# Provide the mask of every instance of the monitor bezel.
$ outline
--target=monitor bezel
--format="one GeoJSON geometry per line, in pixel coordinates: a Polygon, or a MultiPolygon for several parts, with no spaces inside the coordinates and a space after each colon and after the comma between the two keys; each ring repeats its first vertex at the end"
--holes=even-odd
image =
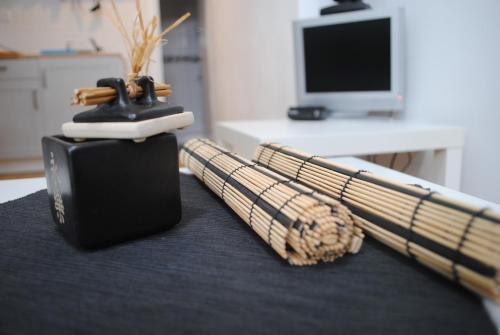
{"type": "Polygon", "coordinates": [[[299,105],[303,106],[312,105],[321,105],[338,112],[359,112],[382,111],[402,112],[404,108],[405,93],[404,88],[404,55],[403,22],[404,12],[402,8],[396,8],[385,10],[374,10],[370,9],[361,11],[324,16],[318,18],[294,21],[294,34],[297,96],[299,105]],[[379,19],[389,18],[391,22],[391,90],[385,91],[322,92],[311,93],[306,91],[306,85],[303,36],[303,29],[306,28],[379,19]]]}

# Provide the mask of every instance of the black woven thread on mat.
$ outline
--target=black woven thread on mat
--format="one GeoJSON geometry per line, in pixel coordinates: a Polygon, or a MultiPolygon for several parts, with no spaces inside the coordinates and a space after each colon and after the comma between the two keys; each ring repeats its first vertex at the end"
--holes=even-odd
{"type": "Polygon", "coordinates": [[[366,172],[368,172],[365,170],[359,170],[353,174],[350,174],[349,178],[348,179],[344,185],[340,193],[339,197],[339,201],[343,203],[344,203],[344,198],[343,200],[344,193],[348,186],[352,180],[354,178],[358,177],[361,173],[366,172]]]}
{"type": "Polygon", "coordinates": [[[263,148],[259,154],[257,158],[257,161],[260,161],[260,159],[265,150],[264,148],[269,148],[270,146],[270,144],[261,144],[261,145],[263,148]]]}
{"type": "Polygon", "coordinates": [[[463,232],[459,242],[453,259],[452,268],[453,280],[458,282],[459,278],[457,271],[456,266],[460,259],[463,255],[461,252],[461,248],[462,248],[468,234],[474,222],[477,217],[482,215],[487,209],[488,208],[483,208],[475,214],[471,216],[463,232]]]}
{"type": "Polygon", "coordinates": [[[274,220],[275,220],[278,213],[281,213],[281,210],[292,201],[299,196],[306,195],[309,193],[300,193],[300,192],[292,196],[288,199],[278,208],[277,212],[271,219],[271,224],[268,233],[268,242],[271,246],[271,230],[274,220]]]}
{"type": "MultiPolygon", "coordinates": [[[[224,201],[224,193],[226,185],[228,179],[231,178],[234,173],[245,167],[249,167],[257,164],[244,164],[244,165],[237,168],[228,174],[226,178],[224,180],[223,186],[221,190],[221,197],[224,201]]],[[[225,155],[229,157],[233,156],[232,155],[229,151],[221,150],[218,151],[220,152],[208,160],[205,164],[202,175],[202,181],[205,182],[204,177],[204,172],[207,164],[211,162],[212,159],[220,155],[225,155]]],[[[198,139],[198,141],[203,143],[205,145],[209,146],[213,148],[218,149],[209,142],[206,140],[202,139],[198,139]]],[[[195,151],[194,149],[193,152],[195,151]]]]}
{"type": "MultiPolygon", "coordinates": [[[[205,145],[207,144],[203,142],[201,143],[192,149],[189,149],[193,151],[194,151],[203,146],[204,145],[205,145]]],[[[193,155],[189,155],[187,161],[187,167],[189,168],[191,162],[192,156],[193,155]]],[[[183,148],[186,148],[184,145],[183,148]]]]}
{"type": "Polygon", "coordinates": [[[223,152],[219,152],[206,161],[203,168],[202,173],[202,180],[205,184],[205,177],[204,179],[205,173],[205,171],[207,166],[211,161],[217,157],[222,155],[224,154],[223,152]]]}
{"type": "Polygon", "coordinates": [[[312,156],[311,156],[302,162],[298,169],[294,180],[297,181],[300,175],[300,173],[302,169],[305,165],[306,164],[313,159],[319,157],[319,156],[314,155],[312,156]]]}
{"type": "Polygon", "coordinates": [[[412,258],[415,259],[415,255],[411,252],[410,247],[410,242],[413,242],[413,231],[414,221],[416,217],[416,215],[420,207],[423,203],[425,201],[431,199],[432,195],[436,193],[435,192],[431,192],[421,197],[420,198],[412,214],[408,231],[408,236],[407,236],[405,245],[407,254],[412,258]]]}
{"type": "Polygon", "coordinates": [[[232,177],[232,175],[238,171],[243,168],[255,166],[257,164],[245,164],[247,165],[243,165],[235,169],[228,174],[224,180],[221,193],[221,197],[224,201],[224,195],[225,189],[228,179],[232,177]]]}
{"type": "MultiPolygon", "coordinates": [[[[288,183],[290,181],[284,180],[280,181],[275,182],[267,187],[258,194],[251,206],[250,212],[249,215],[249,223],[252,228],[253,228],[252,221],[253,216],[253,212],[255,207],[261,199],[262,196],[268,191],[274,187],[280,184],[288,183]]],[[[275,214],[276,215],[277,215],[281,214],[280,210],[277,210],[275,214]]],[[[271,229],[273,223],[271,219],[269,230],[271,229]]]]}
{"type": "Polygon", "coordinates": [[[284,145],[282,146],[281,146],[277,148],[271,148],[269,145],[268,149],[269,148],[273,151],[267,163],[266,167],[269,168],[270,165],[274,156],[277,152],[281,152],[281,150],[287,146],[284,145]]]}

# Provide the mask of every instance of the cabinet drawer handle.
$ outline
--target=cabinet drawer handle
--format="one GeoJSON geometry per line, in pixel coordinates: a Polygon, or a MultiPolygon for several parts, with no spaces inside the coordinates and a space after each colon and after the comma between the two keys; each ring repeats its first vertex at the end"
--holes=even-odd
{"type": "Polygon", "coordinates": [[[42,72],[42,86],[45,90],[47,87],[47,79],[45,70],[43,71],[42,72]]]}
{"type": "Polygon", "coordinates": [[[6,67],[8,66],[0,65],[0,72],[6,72],[8,68],[6,67]]]}
{"type": "Polygon", "coordinates": [[[33,106],[34,110],[38,110],[39,107],[38,102],[38,95],[36,90],[33,90],[32,92],[32,96],[33,106]]]}

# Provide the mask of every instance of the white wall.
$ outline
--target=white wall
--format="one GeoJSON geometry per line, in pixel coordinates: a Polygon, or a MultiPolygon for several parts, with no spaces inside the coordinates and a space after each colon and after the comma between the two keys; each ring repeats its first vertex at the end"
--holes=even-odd
{"type": "MultiPolygon", "coordinates": [[[[420,0],[416,1],[398,0],[368,0],[374,9],[392,6],[406,7],[407,73],[407,105],[406,118],[411,120],[464,126],[467,134],[463,164],[462,191],[500,204],[500,201],[500,133],[500,0],[484,0],[476,2],[465,0],[420,0]]],[[[317,15],[319,8],[331,4],[328,0],[299,0],[299,17],[308,17],[317,15]]]]}
{"type": "Polygon", "coordinates": [[[299,0],[298,3],[298,14],[299,18],[306,18],[315,17],[319,16],[319,12],[320,8],[321,8],[334,5],[334,2],[330,0],[299,0]]]}
{"type": "MultiPolygon", "coordinates": [[[[1,0],[0,5],[0,44],[17,51],[28,53],[37,53],[42,49],[59,48],[65,48],[68,41],[72,48],[87,49],[93,49],[88,38],[93,37],[99,45],[103,47],[105,52],[120,53],[126,58],[125,46],[117,30],[102,13],[93,14],[88,11],[94,4],[93,0],[68,1],[54,0],[1,0]]],[[[116,0],[125,25],[132,24],[136,14],[135,5],[135,0],[116,0]]],[[[150,65],[150,74],[158,81],[163,81],[163,66],[161,48],[157,48],[153,58],[158,61],[150,65]]],[[[145,18],[149,19],[154,15],[159,16],[159,0],[142,0],[142,6],[145,18]]],[[[109,6],[109,1],[102,2],[109,6]]]]}
{"type": "Polygon", "coordinates": [[[284,117],[289,106],[295,103],[295,85],[293,69],[294,58],[293,53],[292,22],[297,16],[297,0],[205,0],[204,13],[207,59],[207,88],[209,92],[210,113],[212,121],[236,119],[284,117]]]}

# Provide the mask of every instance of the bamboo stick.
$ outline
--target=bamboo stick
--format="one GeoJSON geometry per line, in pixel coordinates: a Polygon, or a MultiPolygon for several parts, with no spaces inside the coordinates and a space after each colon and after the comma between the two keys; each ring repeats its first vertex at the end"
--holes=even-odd
{"type": "MultiPolygon", "coordinates": [[[[111,101],[116,98],[116,90],[112,88],[108,87],[95,87],[93,88],[83,88],[75,89],[72,100],[72,105],[81,105],[85,106],[105,103],[111,101]]],[[[171,86],[167,84],[155,84],[155,91],[156,95],[161,97],[170,96],[172,92],[171,90],[171,86]]],[[[138,86],[137,89],[137,97],[140,97],[143,93],[142,87],[138,86]]],[[[131,97],[132,90],[128,85],[127,90],[128,93],[131,97]]]]}

